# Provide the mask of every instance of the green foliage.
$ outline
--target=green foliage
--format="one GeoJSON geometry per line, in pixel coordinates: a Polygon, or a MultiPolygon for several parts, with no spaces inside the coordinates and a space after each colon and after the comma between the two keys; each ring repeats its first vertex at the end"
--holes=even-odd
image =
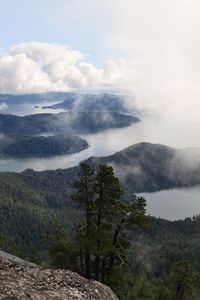
{"type": "Polygon", "coordinates": [[[65,225],[58,222],[54,223],[50,240],[50,251],[51,265],[55,267],[68,268],[75,270],[86,277],[96,279],[108,284],[120,295],[125,295],[131,276],[128,264],[128,250],[131,244],[130,237],[130,232],[138,230],[138,228],[145,228],[148,223],[145,213],[146,202],[142,197],[138,197],[135,202],[127,204],[121,201],[123,191],[120,185],[118,178],[114,176],[113,168],[102,165],[101,164],[95,172],[89,165],[83,163],[80,167],[80,172],[74,184],[76,191],[71,197],[77,207],[82,210],[79,215],[80,221],[74,227],[73,234],[69,237],[67,234],[65,225]]]}
{"type": "Polygon", "coordinates": [[[0,114],[0,132],[5,134],[24,135],[34,135],[46,132],[66,133],[75,132],[96,132],[104,130],[110,128],[117,128],[129,126],[133,123],[139,121],[139,119],[133,116],[121,114],[113,112],[89,112],[91,113],[83,112],[79,112],[69,111],[67,112],[62,112],[58,114],[52,114],[48,113],[40,114],[34,114],[26,116],[19,116],[4,114],[0,114]]]}
{"type": "Polygon", "coordinates": [[[132,285],[126,296],[125,300],[133,300],[131,299],[138,300],[169,300],[170,294],[170,292],[165,285],[161,280],[153,280],[149,278],[145,275],[140,275],[133,279],[132,285]]]}
{"type": "Polygon", "coordinates": [[[22,251],[18,245],[14,238],[7,233],[3,232],[1,232],[0,235],[0,249],[11,254],[18,256],[22,256],[22,251]]]}
{"type": "Polygon", "coordinates": [[[80,222],[76,227],[75,234],[75,238],[79,251],[80,271],[84,276],[105,282],[115,289],[119,281],[122,283],[122,279],[120,279],[120,271],[124,270],[123,274],[128,271],[127,255],[127,251],[130,245],[129,232],[138,228],[144,228],[147,224],[147,218],[145,214],[146,201],[141,197],[137,198],[134,203],[126,204],[121,201],[121,197],[123,194],[118,178],[114,176],[113,168],[102,165],[99,166],[96,172],[87,164],[81,164],[79,177],[75,184],[77,191],[72,198],[82,210],[82,218],[80,222]]]}
{"type": "MultiPolygon", "coordinates": [[[[36,172],[29,170],[19,174],[15,173],[0,173],[0,232],[6,233],[10,238],[1,237],[1,248],[32,261],[38,263],[45,259],[50,242],[51,252],[51,265],[63,267],[76,271],[82,274],[86,274],[86,248],[89,247],[90,255],[90,269],[91,277],[102,280],[111,286],[117,292],[119,299],[138,300],[146,299],[151,300],[172,300],[175,290],[175,286],[172,282],[171,266],[182,260],[188,260],[195,270],[200,271],[200,216],[172,222],[162,219],[150,218],[151,227],[147,224],[145,214],[145,202],[143,198],[137,198],[131,203],[121,201],[122,191],[119,181],[113,173],[112,168],[100,165],[95,172],[86,165],[84,172],[78,167],[62,170],[36,172]],[[86,184],[82,182],[87,173],[88,191],[84,191],[86,184]],[[51,226],[53,219],[59,219],[58,225],[51,226]],[[89,212],[88,219],[89,230],[87,235],[87,211],[89,212]],[[60,235],[56,237],[56,226],[60,235]],[[74,188],[75,177],[77,182],[74,188]],[[140,228],[145,226],[145,231],[140,228]],[[88,195],[90,201],[86,201],[88,195]],[[113,240],[116,233],[116,241],[113,240]],[[48,236],[52,236],[49,242],[48,236]],[[73,194],[73,201],[70,199],[73,194]]],[[[185,295],[187,300],[200,299],[195,280],[194,285],[185,295]]]]}
{"type": "Polygon", "coordinates": [[[31,170],[28,170],[22,173],[0,173],[0,232],[8,232],[11,237],[12,235],[26,254],[32,247],[36,247],[39,252],[44,256],[42,252],[47,251],[48,247],[48,241],[47,237],[49,236],[51,224],[53,219],[58,218],[64,221],[70,231],[75,221],[75,211],[77,217],[77,212],[70,198],[73,188],[73,179],[77,173],[76,169],[72,169],[67,172],[65,170],[47,171],[38,173],[31,170]]]}
{"type": "Polygon", "coordinates": [[[196,217],[177,221],[169,221],[161,219],[151,218],[150,219],[151,226],[147,230],[136,235],[132,232],[132,238],[135,242],[133,243],[129,252],[129,260],[131,269],[138,273],[144,272],[152,277],[154,276],[159,277],[163,274],[168,274],[170,270],[170,266],[181,260],[187,260],[198,270],[200,270],[200,241],[199,237],[200,225],[200,219],[197,215],[196,217]]]}
{"type": "Polygon", "coordinates": [[[199,279],[200,275],[188,261],[184,260],[185,261],[180,261],[176,263],[172,271],[170,281],[172,287],[172,291],[173,299],[180,300],[188,300],[194,298],[192,297],[195,293],[195,284],[197,287],[197,280],[199,279]]]}
{"type": "Polygon", "coordinates": [[[64,269],[75,269],[76,263],[75,253],[75,249],[73,248],[73,244],[69,241],[66,229],[65,224],[61,223],[57,220],[55,220],[52,225],[52,229],[49,249],[50,259],[50,263],[51,267],[59,268],[64,269]]]}
{"type": "Polygon", "coordinates": [[[35,157],[56,155],[67,154],[77,152],[85,149],[88,145],[87,141],[84,140],[77,136],[72,136],[62,134],[64,135],[56,135],[47,137],[39,136],[18,136],[14,135],[4,136],[1,142],[0,149],[0,154],[3,156],[18,156],[22,157],[31,156],[35,156],[35,157]]]}
{"type": "MultiPolygon", "coordinates": [[[[187,160],[183,158],[188,156],[188,149],[183,150],[171,148],[163,145],[143,142],[141,143],[135,144],[124,149],[109,156],[103,157],[91,157],[85,162],[96,167],[100,164],[115,166],[115,171],[120,180],[125,192],[125,202],[131,198],[132,193],[149,192],[168,189],[178,187],[186,187],[195,185],[200,183],[200,165],[198,159],[196,159],[194,164],[188,169],[187,160]],[[180,161],[182,166],[180,169],[180,161]],[[174,168],[171,168],[172,164],[174,168]]],[[[191,149],[191,154],[191,157],[193,153],[191,149]]]]}

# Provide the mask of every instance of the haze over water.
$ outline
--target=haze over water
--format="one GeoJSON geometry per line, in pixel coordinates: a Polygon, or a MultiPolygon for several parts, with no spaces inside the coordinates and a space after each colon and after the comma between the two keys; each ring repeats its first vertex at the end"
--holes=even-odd
{"type": "MultiPolygon", "coordinates": [[[[111,129],[99,133],[80,135],[83,138],[87,140],[89,144],[88,148],[78,153],[67,155],[61,155],[45,158],[6,158],[0,159],[0,171],[10,171],[21,172],[28,168],[33,169],[37,171],[41,171],[49,169],[68,168],[78,165],[82,161],[92,156],[106,156],[112,154],[136,143],[143,142],[158,143],[167,145],[173,147],[181,148],[190,147],[200,147],[200,135],[197,130],[194,135],[193,127],[179,120],[172,120],[166,116],[164,117],[158,114],[146,114],[141,115],[141,121],[129,127],[118,129],[111,129]]],[[[173,220],[192,216],[200,213],[200,187],[191,187],[193,188],[176,189],[152,193],[147,193],[143,194],[147,201],[147,213],[155,216],[173,220]]],[[[10,113],[20,115],[32,114],[33,113],[59,112],[62,110],[44,110],[40,108],[41,104],[36,108],[37,104],[29,104],[17,108],[13,107],[8,108],[4,113],[10,113]]]]}
{"type": "MultiPolygon", "coordinates": [[[[38,158],[34,157],[28,158],[4,158],[0,159],[0,171],[13,171],[20,172],[28,168],[38,171],[49,169],[53,169],[73,167],[91,156],[105,156],[114,154],[114,153],[122,150],[127,147],[140,142],[158,143],[177,148],[194,147],[200,147],[200,132],[196,131],[194,135],[193,126],[188,125],[184,120],[175,119],[171,119],[167,116],[156,114],[144,113],[140,116],[141,122],[132,125],[128,127],[117,129],[111,129],[103,131],[99,133],[87,134],[81,134],[80,136],[88,141],[89,147],[86,149],[78,153],[67,155],[61,155],[44,158],[38,158]]],[[[42,104],[36,104],[30,104],[18,106],[12,106],[2,112],[5,113],[9,113],[22,116],[24,115],[36,113],[45,113],[49,112],[53,113],[57,113],[64,110],[41,109],[42,104]]]]}

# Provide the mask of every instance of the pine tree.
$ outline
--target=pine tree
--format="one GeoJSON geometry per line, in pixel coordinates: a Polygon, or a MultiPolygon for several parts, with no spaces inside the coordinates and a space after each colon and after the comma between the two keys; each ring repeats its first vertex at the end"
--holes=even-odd
{"type": "Polygon", "coordinates": [[[123,193],[118,178],[114,176],[113,168],[103,165],[99,165],[95,179],[95,190],[96,196],[95,200],[96,214],[96,218],[95,222],[96,226],[96,246],[95,269],[95,279],[99,280],[101,272],[101,280],[103,281],[105,265],[105,256],[109,250],[109,245],[111,241],[111,237],[112,225],[117,213],[120,206],[120,199],[123,193]],[[104,257],[100,256],[104,255],[104,257]]]}
{"type": "Polygon", "coordinates": [[[172,271],[171,276],[171,283],[173,290],[175,290],[173,293],[173,299],[178,300],[190,299],[190,297],[192,297],[191,299],[198,299],[194,297],[191,296],[195,293],[195,284],[199,278],[200,274],[197,271],[187,260],[183,260],[176,263],[172,271]]]}
{"type": "Polygon", "coordinates": [[[50,257],[50,263],[52,267],[64,269],[69,269],[76,270],[76,257],[77,255],[73,244],[68,237],[68,236],[65,224],[57,220],[53,221],[51,231],[52,231],[50,241],[49,251],[50,257]]]}
{"type": "Polygon", "coordinates": [[[71,197],[77,204],[81,208],[83,215],[83,220],[77,228],[76,233],[77,231],[77,240],[79,241],[80,249],[80,259],[82,267],[82,270],[84,270],[84,276],[91,279],[91,250],[93,242],[94,225],[92,220],[94,215],[94,196],[95,192],[94,189],[94,185],[95,179],[94,172],[88,164],[83,163],[80,167],[80,172],[78,180],[76,181],[74,185],[78,192],[71,197]],[[83,265],[85,261],[85,269],[83,265]]]}
{"type": "Polygon", "coordinates": [[[145,229],[148,225],[148,220],[145,214],[146,212],[146,200],[142,197],[138,197],[135,201],[129,204],[121,203],[121,209],[119,210],[117,219],[115,221],[112,240],[112,250],[109,256],[109,260],[107,272],[107,279],[109,282],[109,277],[115,272],[116,266],[120,265],[121,266],[127,266],[128,268],[127,261],[127,250],[130,245],[130,241],[129,232],[135,230],[139,228],[143,228],[145,229]]]}
{"type": "MultiPolygon", "coordinates": [[[[82,220],[76,225],[75,238],[79,252],[79,257],[81,274],[89,278],[93,278],[107,283],[112,281],[112,277],[116,270],[118,272],[127,266],[127,251],[130,245],[129,238],[129,232],[139,227],[142,228],[146,226],[147,220],[145,213],[146,201],[141,197],[134,202],[126,205],[121,199],[123,192],[118,179],[114,174],[113,168],[100,164],[96,172],[88,165],[82,164],[78,180],[74,183],[77,191],[72,198],[82,210],[82,220]]],[[[116,273],[114,277],[116,278],[116,273]]]]}

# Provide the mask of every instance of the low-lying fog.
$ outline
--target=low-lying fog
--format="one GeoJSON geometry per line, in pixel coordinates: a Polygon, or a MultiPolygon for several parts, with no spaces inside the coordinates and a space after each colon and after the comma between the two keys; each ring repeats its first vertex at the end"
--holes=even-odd
{"type": "MultiPolygon", "coordinates": [[[[39,102],[40,103],[26,103],[28,104],[21,103],[23,104],[9,105],[9,106],[5,103],[0,103],[0,113],[17,115],[20,116],[22,116],[30,114],[47,113],[51,113],[52,111],[52,109],[43,109],[42,106],[46,106],[51,105],[58,103],[57,101],[44,101],[43,103],[39,102]]],[[[54,113],[58,112],[57,113],[64,111],[62,109],[58,109],[53,111],[54,113]]]]}
{"type": "MultiPolygon", "coordinates": [[[[0,159],[0,171],[13,171],[20,172],[28,168],[31,168],[38,171],[49,169],[66,168],[77,165],[81,161],[91,156],[105,156],[110,155],[131,145],[142,141],[154,143],[159,143],[178,148],[191,147],[200,147],[200,132],[197,125],[194,131],[196,120],[193,120],[193,124],[187,123],[185,119],[181,119],[178,115],[171,118],[166,116],[162,116],[158,114],[152,114],[144,113],[141,117],[142,121],[126,128],[109,130],[94,134],[80,135],[89,142],[89,148],[76,154],[62,155],[45,158],[8,158],[0,159]]],[[[147,200],[147,212],[152,215],[169,219],[178,219],[194,215],[200,213],[200,187],[193,187],[195,188],[177,189],[152,193],[143,194],[147,200]]],[[[11,112],[20,115],[43,112],[47,111],[40,108],[34,108],[38,105],[32,105],[23,106],[21,110],[14,111],[13,107],[11,112]]],[[[47,110],[50,112],[59,112],[54,110],[47,110]]]]}
{"type": "MultiPolygon", "coordinates": [[[[89,148],[76,154],[53,156],[55,157],[41,158],[6,158],[0,159],[0,171],[15,171],[20,172],[28,168],[31,168],[37,171],[49,169],[66,168],[74,166],[79,164],[79,162],[91,156],[105,156],[110,155],[127,147],[136,143],[141,142],[159,143],[178,148],[191,147],[200,147],[200,132],[197,128],[194,135],[194,126],[191,127],[184,119],[174,118],[173,120],[166,116],[161,116],[157,114],[151,114],[145,113],[140,116],[141,122],[134,124],[129,127],[118,129],[107,130],[100,133],[80,135],[89,142],[89,148]]],[[[14,111],[14,108],[10,109],[14,113],[22,115],[32,113],[47,112],[39,107],[34,107],[38,105],[31,104],[26,106],[21,107],[21,111],[14,111]]],[[[48,112],[58,112],[54,110],[48,110],[48,112]]]]}

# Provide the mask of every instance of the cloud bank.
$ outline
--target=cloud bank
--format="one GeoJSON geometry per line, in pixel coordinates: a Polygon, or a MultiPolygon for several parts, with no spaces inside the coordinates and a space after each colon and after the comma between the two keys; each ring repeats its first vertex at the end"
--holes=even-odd
{"type": "Polygon", "coordinates": [[[0,105],[0,112],[5,110],[8,109],[8,105],[4,102],[1,102],[0,105]]]}
{"type": "Polygon", "coordinates": [[[122,50],[125,55],[131,69],[131,76],[129,76],[129,85],[134,91],[138,105],[142,108],[153,110],[167,111],[176,116],[178,115],[184,118],[189,115],[196,119],[199,117],[200,101],[200,1],[196,0],[128,0],[124,1],[120,0],[116,0],[113,6],[113,31],[109,39],[110,45],[114,48],[122,50]]]}
{"type": "Polygon", "coordinates": [[[127,73],[128,73],[125,60],[121,59],[117,61],[110,60],[106,62],[104,68],[97,68],[92,63],[88,62],[83,53],[71,49],[63,45],[54,43],[48,43],[31,42],[13,45],[7,53],[0,56],[0,93],[10,93],[14,94],[27,93],[34,93],[52,91],[67,91],[85,88],[118,87],[124,84],[127,80],[127,73]]]}

